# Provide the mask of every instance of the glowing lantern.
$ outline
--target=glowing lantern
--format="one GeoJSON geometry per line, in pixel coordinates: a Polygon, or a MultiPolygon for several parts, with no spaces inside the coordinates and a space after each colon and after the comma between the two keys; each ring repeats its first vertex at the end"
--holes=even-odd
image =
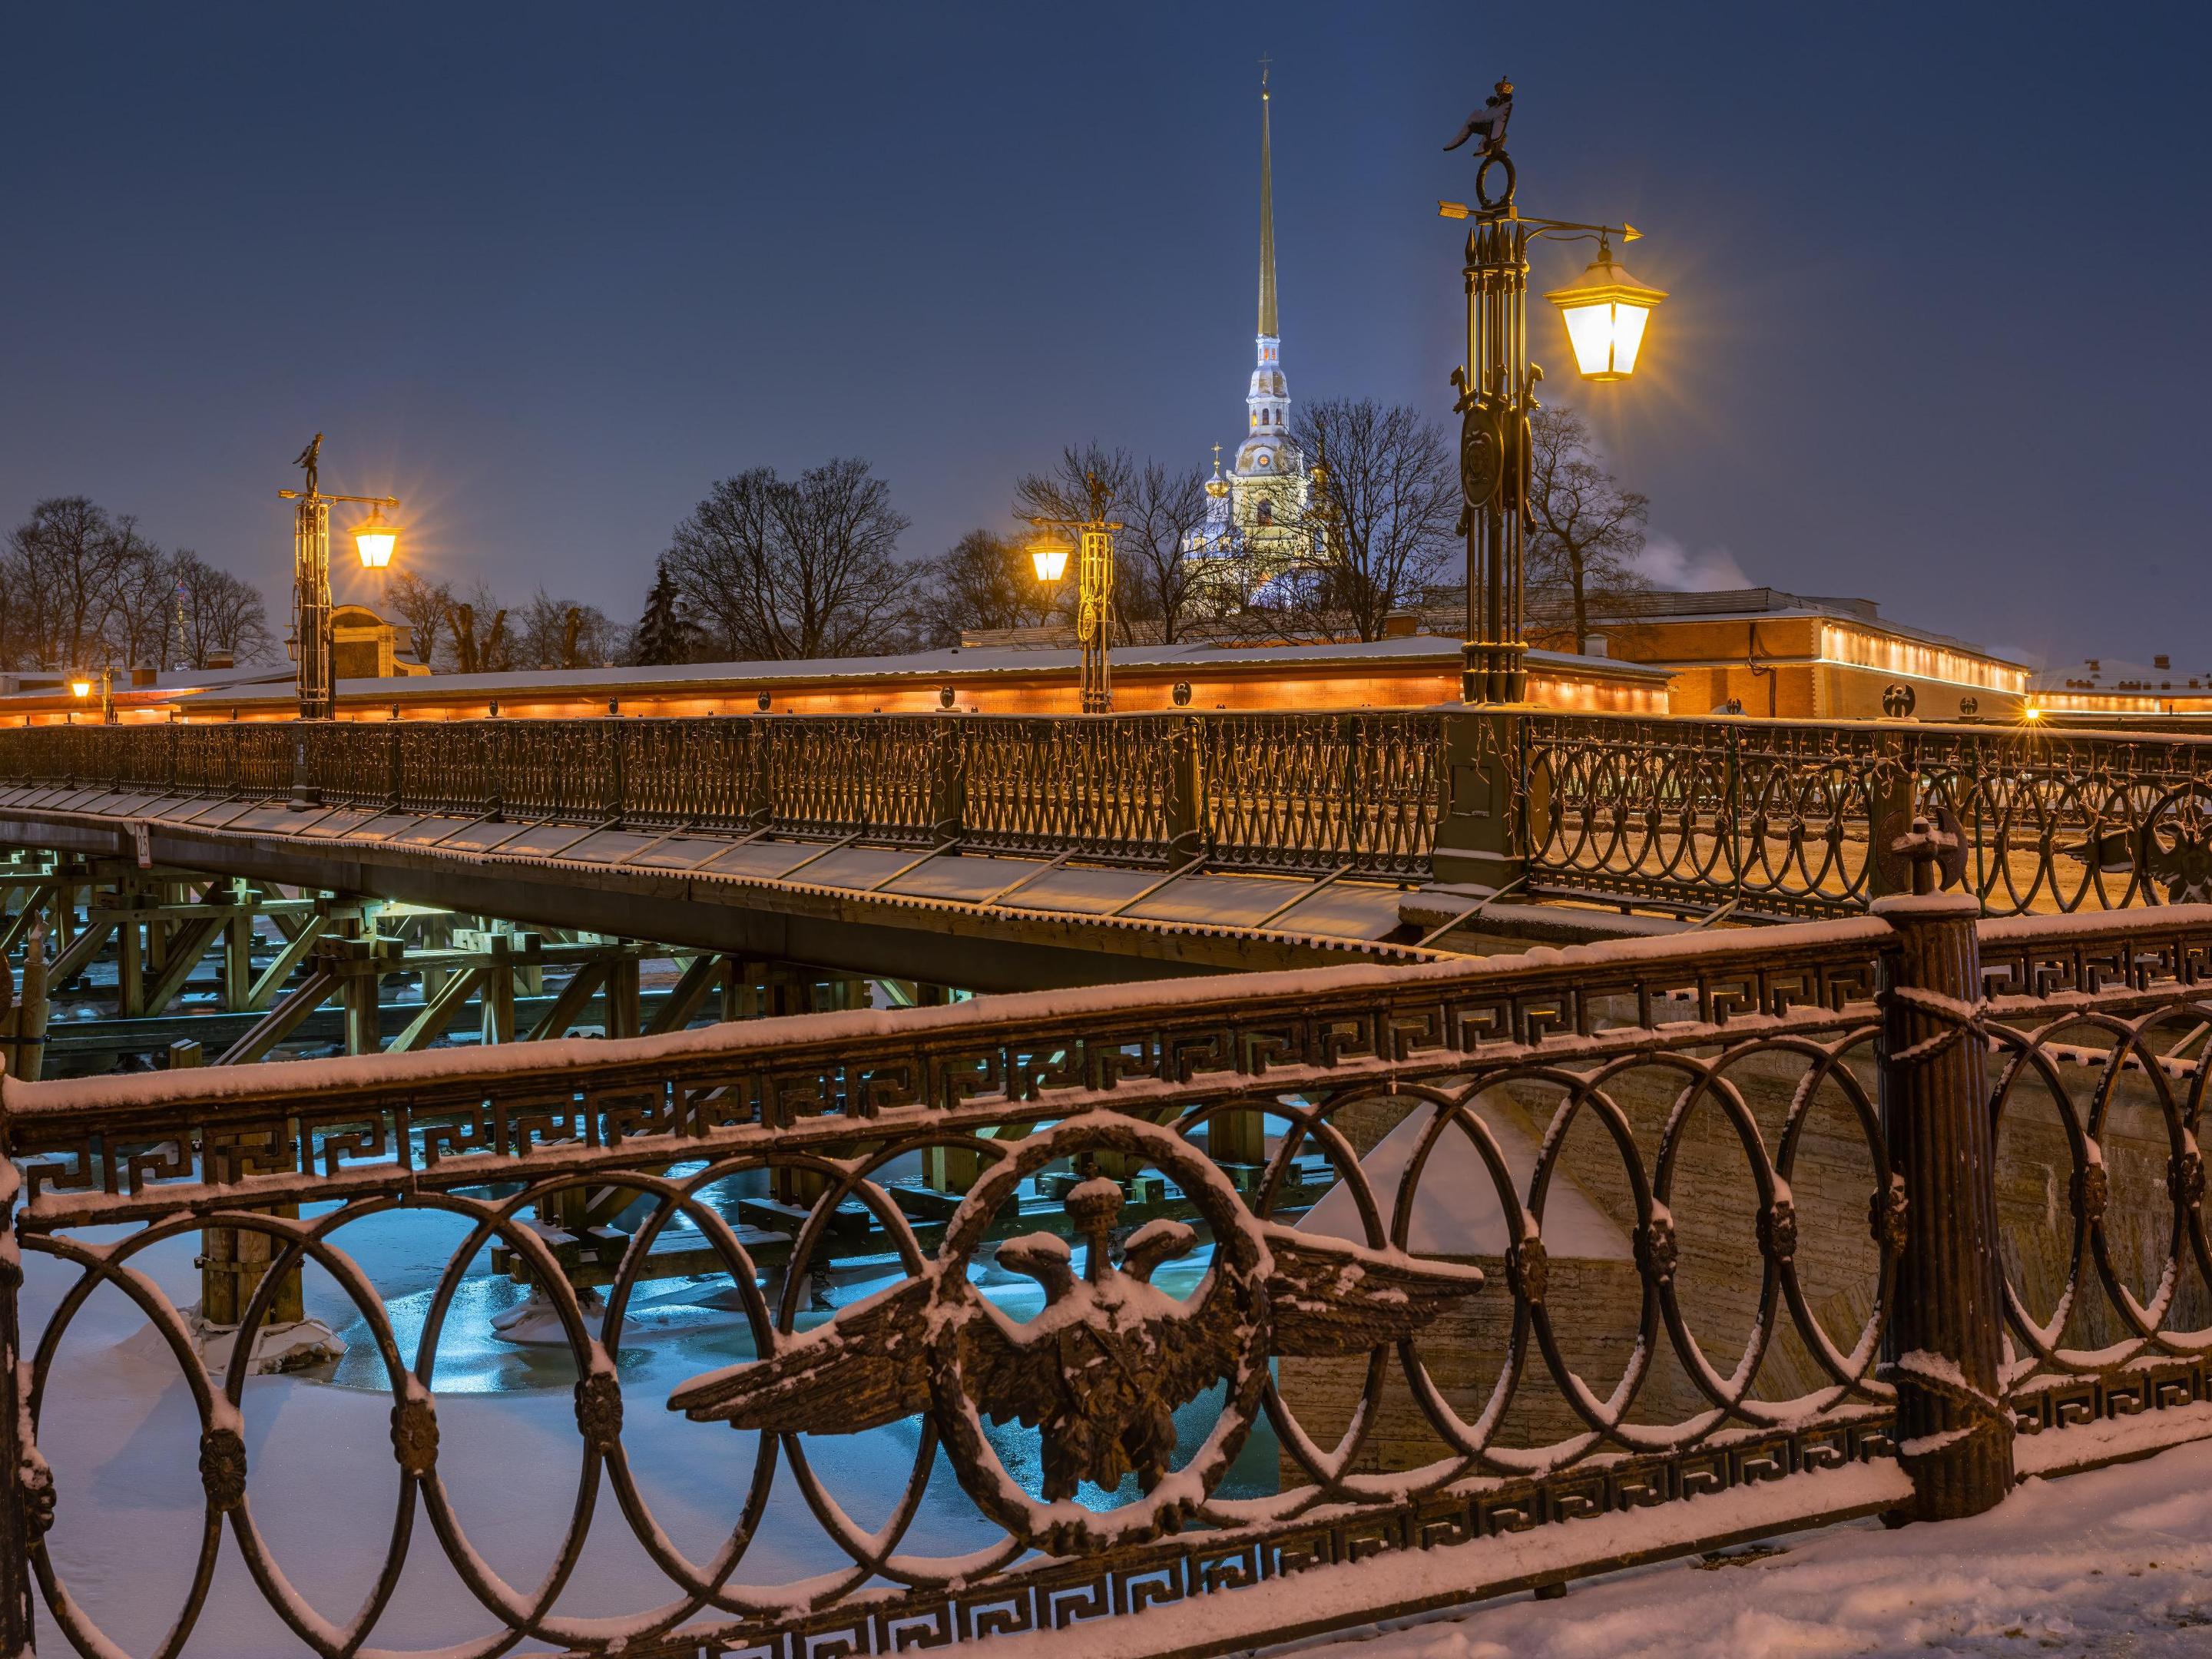
{"type": "Polygon", "coordinates": [[[1547,293],[1545,297],[1560,309],[1579,369],[1583,378],[1602,381],[1623,380],[1632,374],[1651,310],[1667,297],[1664,292],[1643,285],[1612,260],[1608,240],[1601,238],[1598,257],[1573,284],[1547,293]]]}
{"type": "Polygon", "coordinates": [[[1056,583],[1062,580],[1070,553],[1068,546],[1063,543],[1052,542],[1035,544],[1029,550],[1037,580],[1042,583],[1056,583]]]}
{"type": "Polygon", "coordinates": [[[400,527],[384,520],[380,507],[372,503],[370,516],[354,530],[361,565],[368,569],[385,569],[390,565],[400,532],[400,527]]]}

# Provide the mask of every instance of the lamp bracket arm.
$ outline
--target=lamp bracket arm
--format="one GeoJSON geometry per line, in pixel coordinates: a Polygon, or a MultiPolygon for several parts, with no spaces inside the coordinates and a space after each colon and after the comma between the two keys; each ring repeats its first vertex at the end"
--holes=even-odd
{"type": "Polygon", "coordinates": [[[1458,220],[1478,216],[1491,220],[1513,222],[1529,227],[1530,239],[1550,234],[1556,240],[1583,240],[1599,235],[1616,237],[1625,243],[1642,239],[1643,232],[1624,221],[1620,226],[1526,217],[1513,210],[1495,215],[1483,214],[1462,203],[1438,201],[1439,216],[1458,220]]]}
{"type": "Polygon", "coordinates": [[[1624,243],[1641,239],[1643,233],[1625,222],[1619,225],[1597,224],[1539,219],[1522,219],[1519,222],[1529,227],[1529,240],[1547,236],[1559,241],[1591,240],[1595,238],[1616,238],[1624,243]]]}
{"type": "Polygon", "coordinates": [[[402,505],[398,498],[389,496],[374,497],[358,495],[332,494],[317,491],[309,495],[295,489],[279,489],[280,499],[295,500],[303,498],[331,501],[361,503],[395,508],[402,505]]]}

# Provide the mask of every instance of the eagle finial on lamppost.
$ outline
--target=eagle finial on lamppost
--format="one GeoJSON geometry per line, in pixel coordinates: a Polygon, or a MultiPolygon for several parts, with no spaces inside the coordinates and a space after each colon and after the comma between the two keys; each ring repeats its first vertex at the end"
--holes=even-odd
{"type": "Polygon", "coordinates": [[[305,470],[304,495],[311,498],[318,493],[319,479],[319,454],[324,434],[319,431],[292,464],[305,470]]]}

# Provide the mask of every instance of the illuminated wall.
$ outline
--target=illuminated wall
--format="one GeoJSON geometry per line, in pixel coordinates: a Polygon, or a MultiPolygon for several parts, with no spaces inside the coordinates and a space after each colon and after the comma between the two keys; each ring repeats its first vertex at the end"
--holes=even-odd
{"type": "Polygon", "coordinates": [[[1820,632],[1820,654],[1826,661],[1875,669],[1879,672],[2016,696],[2026,694],[2028,672],[1982,655],[1886,634],[1875,634],[1832,623],[1823,623],[1820,632]]]}

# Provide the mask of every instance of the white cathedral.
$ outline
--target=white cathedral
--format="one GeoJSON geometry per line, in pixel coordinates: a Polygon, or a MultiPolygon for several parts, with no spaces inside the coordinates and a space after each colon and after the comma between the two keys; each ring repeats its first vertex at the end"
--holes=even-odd
{"type": "Polygon", "coordinates": [[[1289,430],[1290,402],[1281,364],[1273,216],[1269,112],[1271,98],[1263,72],[1259,289],[1256,360],[1248,393],[1248,428],[1227,477],[1221,477],[1218,444],[1215,446],[1214,476],[1206,485],[1208,500],[1205,523],[1185,539],[1185,552],[1192,556],[1221,559],[1247,602],[1287,565],[1304,530],[1310,481],[1304,459],[1289,430]]]}

